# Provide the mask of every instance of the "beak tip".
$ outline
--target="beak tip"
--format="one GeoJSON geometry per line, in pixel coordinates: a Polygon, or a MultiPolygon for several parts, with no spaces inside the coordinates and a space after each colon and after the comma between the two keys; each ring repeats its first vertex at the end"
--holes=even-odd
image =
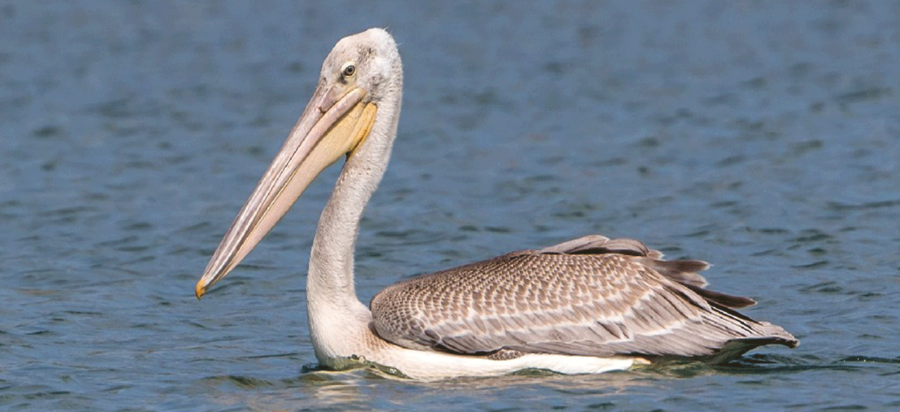
{"type": "Polygon", "coordinates": [[[199,281],[195,287],[195,295],[198,301],[199,300],[200,300],[205,293],[206,290],[201,281],[200,283],[199,281]]]}

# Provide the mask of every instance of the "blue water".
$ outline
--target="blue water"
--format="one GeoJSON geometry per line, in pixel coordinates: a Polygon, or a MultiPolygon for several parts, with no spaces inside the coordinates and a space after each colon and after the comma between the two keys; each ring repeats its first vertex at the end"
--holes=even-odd
{"type": "Polygon", "coordinates": [[[887,1],[821,2],[444,2],[65,2],[0,2],[0,398],[0,410],[697,410],[900,410],[900,130],[900,3],[887,1]],[[399,42],[405,65],[405,103],[391,167],[365,215],[357,253],[357,288],[362,301],[399,279],[520,249],[541,247],[590,233],[637,238],[675,258],[699,258],[715,264],[706,274],[715,289],[758,299],[745,314],[782,325],[803,341],[799,348],[763,347],[733,365],[624,372],[595,376],[524,375],[424,383],[390,379],[368,369],[337,373],[316,371],[306,323],[304,274],[316,220],[337,173],[326,172],[246,262],[199,303],[192,288],[226,228],[277,150],[311,94],[322,59],[340,37],[374,26],[388,27],[399,42]]]}

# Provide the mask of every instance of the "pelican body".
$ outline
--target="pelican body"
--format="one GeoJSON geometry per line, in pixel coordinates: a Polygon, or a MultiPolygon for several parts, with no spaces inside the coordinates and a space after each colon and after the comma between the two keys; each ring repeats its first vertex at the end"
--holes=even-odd
{"type": "Polygon", "coordinates": [[[756,303],[749,299],[706,290],[704,278],[697,273],[709,265],[697,260],[664,260],[662,254],[635,240],[588,236],[538,250],[526,250],[411,279],[393,285],[373,297],[368,308],[357,299],[354,286],[354,252],[361,216],[387,167],[398,124],[402,97],[402,64],[395,40],[383,29],[373,29],[341,39],[323,62],[318,88],[281,149],[224,236],[194,290],[198,298],[233,269],[274,226],[321,171],[342,158],[346,159],[333,191],[321,215],[311,251],[307,281],[307,298],[310,334],[319,365],[338,370],[360,362],[374,363],[416,379],[501,375],[525,369],[543,369],[563,373],[599,373],[667,359],[726,361],[760,345],[779,344],[794,348],[799,341],[779,326],[752,320],[733,309],[756,303]]]}

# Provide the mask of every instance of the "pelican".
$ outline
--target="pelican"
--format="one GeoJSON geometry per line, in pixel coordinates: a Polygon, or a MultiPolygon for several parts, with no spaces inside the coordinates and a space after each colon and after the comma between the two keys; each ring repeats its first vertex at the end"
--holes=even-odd
{"type": "Polygon", "coordinates": [[[374,365],[410,378],[427,380],[463,376],[495,376],[532,368],[567,374],[598,373],[669,360],[728,361],[760,345],[776,344],[795,348],[800,342],[779,326],[751,319],[733,310],[756,303],[751,299],[707,290],[705,279],[697,273],[709,266],[700,260],[664,260],[660,252],[632,239],[611,239],[598,235],[587,236],[537,250],[516,251],[499,257],[401,281],[374,295],[368,308],[356,297],[354,282],[354,250],[363,211],[386,171],[399,120],[403,82],[401,58],[393,37],[384,30],[375,28],[341,39],[325,59],[315,92],[284,144],[220,242],[194,291],[198,299],[234,268],[278,222],[321,171],[343,158],[347,159],[319,220],[310,255],[306,287],[310,336],[320,367],[339,370],[359,364],[374,365]]]}

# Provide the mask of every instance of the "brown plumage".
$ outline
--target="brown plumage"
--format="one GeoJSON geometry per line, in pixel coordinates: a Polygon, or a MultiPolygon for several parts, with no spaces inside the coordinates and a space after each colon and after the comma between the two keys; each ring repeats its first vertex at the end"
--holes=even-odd
{"type": "Polygon", "coordinates": [[[663,260],[661,253],[631,239],[609,239],[595,234],[539,250],[518,251],[492,259],[410,279],[391,286],[374,296],[370,305],[375,330],[381,338],[409,349],[433,350],[506,359],[528,353],[539,353],[607,357],[624,355],[658,359],[681,358],[707,358],[716,362],[733,358],[759,345],[776,344],[795,347],[799,341],[780,327],[764,322],[757,322],[730,309],[754,304],[754,300],[706,290],[704,278],[696,273],[709,267],[706,262],[694,260],[663,260]]]}

